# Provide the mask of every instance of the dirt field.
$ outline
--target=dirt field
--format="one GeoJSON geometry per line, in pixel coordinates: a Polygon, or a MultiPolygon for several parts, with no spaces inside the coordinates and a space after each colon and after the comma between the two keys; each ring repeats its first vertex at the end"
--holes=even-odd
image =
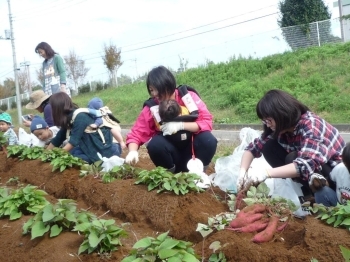
{"type": "MultiPolygon", "coordinates": [[[[21,183],[35,185],[44,190],[49,194],[48,200],[55,204],[58,199],[73,199],[77,201],[78,207],[86,209],[105,219],[115,218],[118,227],[123,223],[129,223],[124,227],[128,233],[128,237],[122,239],[123,246],[119,248],[108,257],[95,254],[77,256],[77,251],[84,237],[74,232],[64,232],[55,238],[43,237],[31,240],[29,235],[22,236],[22,224],[28,220],[30,216],[25,216],[15,221],[10,221],[6,218],[0,219],[0,261],[4,262],[25,261],[46,261],[51,262],[82,261],[86,262],[105,261],[121,261],[128,253],[135,242],[147,236],[156,237],[158,234],[169,230],[172,237],[193,242],[196,253],[207,261],[212,252],[208,247],[212,242],[218,240],[222,245],[226,244],[223,250],[228,261],[275,261],[306,262],[313,258],[323,261],[343,261],[339,245],[350,248],[350,241],[349,232],[344,229],[330,227],[323,224],[318,220],[311,216],[304,220],[295,219],[290,223],[285,231],[275,236],[272,242],[261,244],[255,244],[251,242],[252,234],[246,234],[225,230],[215,232],[208,236],[204,243],[200,234],[195,231],[198,223],[207,224],[207,218],[228,211],[227,205],[217,199],[214,194],[219,189],[209,190],[203,193],[191,193],[184,196],[177,196],[171,193],[158,194],[154,191],[148,192],[146,186],[140,185],[134,185],[134,179],[113,182],[109,184],[105,184],[91,176],[79,178],[79,169],[70,169],[63,172],[51,172],[52,168],[48,163],[43,163],[38,160],[20,160],[7,157],[0,151],[0,174],[2,187],[12,177],[18,176],[21,183]]],[[[154,168],[146,153],[142,153],[137,166],[149,170],[154,168]]],[[[215,172],[213,163],[207,173],[215,172]]]]}

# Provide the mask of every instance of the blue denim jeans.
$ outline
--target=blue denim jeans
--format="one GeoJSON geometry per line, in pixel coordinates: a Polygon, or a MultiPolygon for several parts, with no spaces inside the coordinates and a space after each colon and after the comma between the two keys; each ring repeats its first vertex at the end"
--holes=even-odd
{"type": "Polygon", "coordinates": [[[314,193],[316,203],[322,204],[328,207],[331,206],[336,206],[338,202],[336,193],[334,190],[327,186],[326,186],[314,193]]]}
{"type": "MultiPolygon", "coordinates": [[[[70,154],[76,157],[80,158],[90,164],[92,164],[93,163],[80,148],[79,146],[75,147],[70,151],[70,154]]],[[[122,151],[120,144],[113,143],[112,147],[113,151],[113,155],[120,156],[122,151]]],[[[104,155],[102,154],[101,154],[102,156],[104,155]]],[[[97,155],[97,152],[96,153],[97,155]]]]}

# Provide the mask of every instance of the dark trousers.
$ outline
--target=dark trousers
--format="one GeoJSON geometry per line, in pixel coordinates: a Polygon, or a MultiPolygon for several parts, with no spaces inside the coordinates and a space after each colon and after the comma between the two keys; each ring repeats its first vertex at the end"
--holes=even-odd
{"type": "MultiPolygon", "coordinates": [[[[269,140],[264,146],[262,152],[266,160],[273,168],[282,166],[288,164],[292,163],[297,157],[297,152],[295,151],[289,153],[275,140],[269,140]]],[[[332,169],[330,165],[326,163],[322,165],[322,169],[321,173],[327,180],[331,188],[335,191],[335,185],[333,181],[329,177],[330,173],[332,169]]],[[[302,189],[305,196],[310,193],[309,186],[307,181],[301,179],[297,179],[297,181],[303,185],[302,189]]]]}
{"type": "MultiPolygon", "coordinates": [[[[167,169],[169,169],[175,166],[175,172],[188,172],[187,165],[188,161],[192,158],[192,139],[189,139],[187,145],[182,145],[181,148],[178,147],[164,136],[160,134],[153,137],[150,141],[147,146],[148,153],[153,163],[157,166],[161,166],[167,169]]],[[[204,166],[209,165],[216,151],[217,145],[217,139],[213,136],[211,132],[207,131],[197,134],[193,134],[193,146],[195,157],[201,160],[204,166]]]]}

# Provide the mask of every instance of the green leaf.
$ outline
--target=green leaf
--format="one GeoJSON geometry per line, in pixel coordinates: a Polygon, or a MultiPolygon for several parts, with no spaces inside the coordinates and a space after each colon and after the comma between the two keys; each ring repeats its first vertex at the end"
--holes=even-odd
{"type": "Polygon", "coordinates": [[[55,217],[54,213],[53,215],[52,205],[48,204],[50,205],[48,205],[43,208],[43,212],[42,221],[45,222],[49,221],[55,217]]]}
{"type": "Polygon", "coordinates": [[[183,257],[183,261],[190,262],[199,262],[199,260],[193,255],[189,253],[185,253],[183,257]]]}
{"type": "Polygon", "coordinates": [[[350,261],[350,251],[349,249],[344,247],[345,246],[340,245],[339,247],[340,247],[342,255],[345,260],[346,261],[350,261]]]}
{"type": "Polygon", "coordinates": [[[176,246],[179,242],[179,240],[176,240],[171,238],[167,238],[159,247],[160,251],[162,249],[170,249],[176,246]]]}
{"type": "Polygon", "coordinates": [[[346,217],[340,225],[350,225],[350,218],[348,217],[347,219],[346,217]]]}
{"type": "Polygon", "coordinates": [[[159,249],[158,255],[160,259],[165,259],[171,257],[175,255],[179,252],[178,250],[168,249],[161,249],[160,251],[159,249]]]}
{"type": "Polygon", "coordinates": [[[90,233],[88,237],[90,247],[95,248],[96,248],[99,243],[100,242],[98,237],[94,231],[90,232],[90,233]]]}
{"type": "Polygon", "coordinates": [[[13,210],[10,215],[10,218],[8,219],[13,220],[19,219],[22,215],[22,212],[21,212],[16,209],[17,210],[13,210]]]}
{"type": "Polygon", "coordinates": [[[165,182],[163,185],[166,190],[171,191],[172,188],[169,182],[165,182]]]}
{"type": "Polygon", "coordinates": [[[57,225],[53,225],[51,228],[51,230],[50,237],[54,237],[58,235],[62,232],[62,227],[60,227],[57,225]]]}
{"type": "Polygon", "coordinates": [[[31,239],[33,239],[37,237],[43,236],[45,233],[49,231],[50,227],[50,225],[48,225],[45,227],[44,223],[42,221],[38,221],[32,226],[31,233],[31,239]]]}
{"type": "Polygon", "coordinates": [[[166,261],[169,262],[181,262],[184,260],[182,260],[178,257],[171,257],[166,261]]]}
{"type": "Polygon", "coordinates": [[[136,242],[133,246],[134,250],[135,249],[143,248],[144,249],[148,247],[152,244],[151,239],[149,237],[145,237],[147,238],[144,238],[136,242]]]}
{"type": "Polygon", "coordinates": [[[87,241],[84,241],[80,246],[78,251],[78,255],[79,255],[84,252],[89,248],[89,245],[87,241]]]}

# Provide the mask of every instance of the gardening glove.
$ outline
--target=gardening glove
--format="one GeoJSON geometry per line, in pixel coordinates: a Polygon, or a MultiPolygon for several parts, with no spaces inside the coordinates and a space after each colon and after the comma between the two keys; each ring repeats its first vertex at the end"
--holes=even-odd
{"type": "Polygon", "coordinates": [[[163,136],[167,135],[171,135],[177,133],[179,131],[184,129],[184,123],[182,122],[169,122],[164,124],[160,127],[163,133],[163,136]]]}
{"type": "Polygon", "coordinates": [[[136,164],[139,160],[139,156],[138,151],[129,151],[129,152],[126,157],[125,160],[126,163],[129,164],[134,164],[132,163],[136,164]]]}
{"type": "Polygon", "coordinates": [[[324,186],[328,185],[328,183],[326,179],[323,175],[316,173],[315,173],[310,176],[309,177],[309,184],[310,188],[314,193],[319,190],[323,188],[324,186]]]}
{"type": "Polygon", "coordinates": [[[236,183],[237,191],[238,192],[242,190],[243,189],[244,181],[244,180],[248,178],[246,177],[245,177],[247,172],[244,168],[240,168],[240,170],[238,178],[236,183]]]}
{"type": "Polygon", "coordinates": [[[258,169],[254,169],[250,168],[248,173],[248,177],[247,181],[245,181],[244,187],[249,186],[247,185],[252,184],[256,185],[259,184],[263,182],[267,179],[268,175],[267,171],[266,169],[260,170],[262,169],[256,170],[258,169]]]}

